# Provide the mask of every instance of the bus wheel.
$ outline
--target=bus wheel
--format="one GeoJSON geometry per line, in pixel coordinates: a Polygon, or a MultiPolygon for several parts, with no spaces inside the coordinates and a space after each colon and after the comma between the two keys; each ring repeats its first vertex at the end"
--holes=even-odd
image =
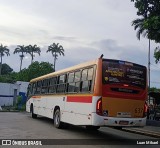
{"type": "Polygon", "coordinates": [[[37,118],[37,114],[34,114],[34,109],[32,104],[30,109],[32,117],[33,118],[37,118]]]}
{"type": "Polygon", "coordinates": [[[60,111],[61,110],[57,109],[54,114],[54,125],[56,128],[60,128],[59,129],[63,127],[63,124],[60,120],[60,111]]]}
{"type": "Polygon", "coordinates": [[[97,130],[101,127],[99,126],[91,126],[90,125],[86,126],[86,129],[89,130],[97,130]]]}

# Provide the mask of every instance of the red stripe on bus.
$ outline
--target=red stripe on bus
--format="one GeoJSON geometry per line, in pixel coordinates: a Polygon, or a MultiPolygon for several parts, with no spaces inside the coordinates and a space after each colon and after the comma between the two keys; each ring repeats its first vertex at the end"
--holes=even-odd
{"type": "Polygon", "coordinates": [[[32,96],[32,98],[37,98],[35,99],[40,98],[41,98],[41,96],[32,96]]]}
{"type": "Polygon", "coordinates": [[[84,103],[92,103],[92,96],[67,96],[67,102],[71,102],[84,103]]]}

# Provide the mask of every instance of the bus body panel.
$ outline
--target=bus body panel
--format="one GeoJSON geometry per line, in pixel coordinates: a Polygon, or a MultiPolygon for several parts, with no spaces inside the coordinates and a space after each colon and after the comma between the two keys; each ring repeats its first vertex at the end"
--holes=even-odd
{"type": "Polygon", "coordinates": [[[135,100],[119,98],[103,97],[102,100],[103,104],[102,106],[103,110],[107,110],[109,118],[110,117],[119,117],[124,118],[122,117],[131,118],[136,118],[140,117],[139,118],[143,117],[144,107],[144,101],[142,100],[135,100]]]}
{"type": "Polygon", "coordinates": [[[64,110],[62,110],[62,116],[61,121],[72,124],[77,125],[90,125],[91,123],[91,116],[92,100],[92,96],[90,95],[70,95],[66,97],[64,110]]]}
{"type": "Polygon", "coordinates": [[[131,127],[135,126],[138,127],[142,127],[146,125],[146,117],[142,118],[126,118],[110,117],[100,116],[95,113],[92,113],[92,125],[97,126],[109,126],[113,127],[111,126],[115,127],[113,126],[117,127],[115,126],[122,127],[131,127]]]}
{"type": "MultiPolygon", "coordinates": [[[[82,125],[105,126],[145,126],[146,122],[146,118],[144,116],[144,107],[145,101],[147,97],[147,84],[143,83],[143,88],[139,87],[139,83],[137,86],[132,85],[132,82],[126,83],[122,83],[124,79],[118,78],[123,76],[123,70],[128,72],[127,67],[129,71],[131,63],[126,63],[127,68],[123,69],[123,65],[126,62],[120,62],[121,66],[116,68],[111,66],[106,66],[105,72],[103,69],[103,59],[99,58],[100,59],[80,65],[43,76],[31,80],[32,87],[36,86],[38,82],[42,82],[47,79],[48,91],[46,94],[41,94],[37,95],[31,92],[32,97],[27,101],[26,106],[26,111],[30,113],[30,107],[32,103],[34,108],[34,113],[40,115],[53,119],[55,107],[59,107],[61,115],[61,121],[67,123],[75,125],[82,125]],[[86,92],[76,92],[70,93],[67,88],[69,83],[72,83],[67,79],[70,73],[82,70],[81,71],[81,75],[84,69],[90,67],[94,68],[93,79],[90,81],[83,80],[79,80],[79,87],[81,87],[83,83],[86,84],[92,82],[92,86],[87,86],[93,89],[86,92]],[[65,86],[66,90],[62,93],[49,94],[50,84],[49,80],[53,77],[57,77],[57,79],[60,83],[57,84],[56,89],[60,86],[65,86]],[[97,113],[97,105],[99,101],[101,101],[102,109],[102,114],[97,113]],[[61,85],[60,78],[63,74],[67,78],[62,82],[66,84],[61,85]],[[114,72],[114,70],[117,71],[117,69],[120,69],[120,73],[114,72]],[[109,78],[113,78],[110,84],[109,78]],[[107,75],[103,74],[107,71],[107,75]],[[113,83],[113,79],[114,81],[117,83],[113,83]]],[[[137,72],[134,68],[130,71],[132,78],[137,79],[135,75],[141,71],[140,65],[134,64],[132,65],[138,66],[137,72]]],[[[143,72],[145,72],[145,68],[143,66],[143,72]]],[[[113,62],[117,63],[118,59],[113,62]]],[[[74,85],[78,84],[76,81],[74,85]]],[[[145,82],[146,78],[142,81],[145,82]]],[[[126,82],[128,82],[128,78],[126,82]]]]}

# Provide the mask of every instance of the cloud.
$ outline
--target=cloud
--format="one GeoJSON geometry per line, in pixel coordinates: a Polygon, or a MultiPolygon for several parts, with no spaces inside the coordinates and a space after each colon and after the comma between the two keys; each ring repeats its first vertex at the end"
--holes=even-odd
{"type": "MultiPolygon", "coordinates": [[[[116,1],[110,0],[83,0],[79,1],[71,0],[36,0],[38,1],[30,0],[0,0],[0,33],[1,31],[0,39],[2,44],[9,46],[12,52],[17,45],[23,45],[36,44],[42,48],[41,56],[36,55],[34,61],[45,61],[53,63],[53,59],[52,54],[46,53],[48,46],[54,43],[59,43],[65,50],[65,57],[58,57],[57,65],[57,70],[61,69],[90,60],[98,58],[103,53],[105,58],[124,60],[137,63],[142,64],[147,66],[148,41],[145,39],[137,40],[135,31],[131,23],[136,17],[136,9],[134,8],[134,4],[127,0],[120,0],[116,1]]],[[[15,71],[19,71],[20,59],[18,54],[14,55],[12,54],[8,57],[4,57],[4,61],[12,67],[15,71]]],[[[24,58],[22,68],[27,67],[30,63],[30,55],[25,55],[29,58],[24,58]]],[[[151,55],[151,63],[154,63],[153,54],[153,49],[151,55]]],[[[154,73],[152,79],[157,77],[158,73],[154,73]]]]}

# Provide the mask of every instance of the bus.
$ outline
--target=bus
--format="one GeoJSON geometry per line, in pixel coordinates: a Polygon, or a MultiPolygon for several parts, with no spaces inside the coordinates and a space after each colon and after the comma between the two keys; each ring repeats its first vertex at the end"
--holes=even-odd
{"type": "Polygon", "coordinates": [[[75,125],[84,126],[88,129],[98,129],[103,126],[116,127],[114,128],[131,127],[141,127],[145,126],[146,122],[145,104],[147,97],[147,71],[146,67],[135,63],[119,60],[99,58],[98,59],[80,64],[72,67],[61,70],[32,79],[29,84],[28,89],[28,99],[26,103],[26,111],[31,113],[33,119],[39,115],[47,117],[53,119],[55,128],[63,128],[70,124],[75,125]]]}

